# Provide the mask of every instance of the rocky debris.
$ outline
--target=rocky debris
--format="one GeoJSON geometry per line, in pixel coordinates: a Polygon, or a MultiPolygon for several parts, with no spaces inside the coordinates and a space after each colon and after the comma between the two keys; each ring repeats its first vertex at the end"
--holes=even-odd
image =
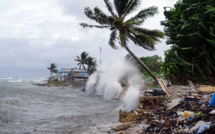
{"type": "Polygon", "coordinates": [[[150,94],[154,96],[165,96],[166,94],[161,88],[157,88],[159,89],[147,90],[145,91],[145,95],[150,94]]]}
{"type": "MultiPolygon", "coordinates": [[[[120,122],[124,123],[129,122],[129,125],[124,125],[120,126],[115,129],[113,129],[116,133],[121,134],[152,134],[150,133],[157,134],[185,134],[202,133],[213,134],[215,129],[215,111],[213,106],[215,106],[214,102],[209,102],[213,99],[212,94],[206,94],[199,92],[189,92],[189,88],[185,87],[181,91],[177,90],[173,87],[172,88],[176,93],[170,90],[169,91],[170,95],[170,99],[160,99],[160,96],[143,96],[141,100],[140,99],[140,104],[139,108],[127,113],[121,110],[120,111],[120,122]],[[122,129],[116,129],[118,128],[124,128],[122,129]],[[174,94],[174,97],[171,95],[174,94]]],[[[215,100],[215,94],[214,97],[215,100]]]]}
{"type": "Polygon", "coordinates": [[[35,83],[32,85],[42,86],[46,86],[50,87],[55,86],[69,86],[71,84],[67,83],[60,83],[54,84],[56,83],[35,83]]]}

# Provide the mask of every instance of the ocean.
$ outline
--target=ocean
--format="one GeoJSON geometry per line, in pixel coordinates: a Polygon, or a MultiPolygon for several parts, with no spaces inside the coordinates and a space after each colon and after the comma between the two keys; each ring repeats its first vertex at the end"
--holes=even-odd
{"type": "Polygon", "coordinates": [[[119,115],[118,108],[122,103],[120,100],[104,100],[102,96],[87,93],[82,91],[83,87],[78,88],[73,86],[65,87],[49,87],[32,85],[35,83],[41,83],[46,82],[46,78],[0,78],[0,134],[7,134],[89,134],[93,133],[95,134],[110,133],[111,127],[118,124],[119,115]]]}

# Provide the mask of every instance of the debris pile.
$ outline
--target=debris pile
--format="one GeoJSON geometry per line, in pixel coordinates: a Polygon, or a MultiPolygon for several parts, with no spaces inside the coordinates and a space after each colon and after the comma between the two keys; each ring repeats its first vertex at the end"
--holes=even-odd
{"type": "Polygon", "coordinates": [[[127,113],[120,110],[120,121],[124,124],[114,129],[115,132],[119,134],[149,134],[153,133],[158,134],[197,134],[203,133],[212,134],[215,132],[215,109],[214,111],[215,103],[215,94],[206,94],[193,92],[189,92],[191,93],[183,96],[183,97],[176,99],[170,101],[163,96],[146,96],[142,97],[139,104],[139,108],[127,113]]]}

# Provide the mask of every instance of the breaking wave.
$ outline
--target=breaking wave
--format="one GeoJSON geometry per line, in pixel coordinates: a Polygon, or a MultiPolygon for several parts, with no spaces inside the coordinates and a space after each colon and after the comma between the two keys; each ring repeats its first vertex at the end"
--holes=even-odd
{"type": "Polygon", "coordinates": [[[141,87],[143,80],[137,68],[133,66],[133,64],[129,62],[125,61],[118,61],[110,64],[112,64],[112,66],[101,66],[98,70],[97,72],[90,76],[86,86],[86,92],[90,94],[102,95],[105,100],[119,99],[123,101],[125,103],[120,108],[126,111],[130,111],[137,107],[139,100],[139,91],[141,87]],[[121,85],[124,83],[120,80],[125,80],[127,84],[125,85],[127,85],[126,89],[123,89],[121,85]]]}
{"type": "Polygon", "coordinates": [[[9,83],[22,83],[22,80],[8,80],[9,83]]]}
{"type": "Polygon", "coordinates": [[[15,78],[10,77],[6,78],[0,78],[0,83],[39,83],[44,82],[48,79],[42,78],[15,78]]]}

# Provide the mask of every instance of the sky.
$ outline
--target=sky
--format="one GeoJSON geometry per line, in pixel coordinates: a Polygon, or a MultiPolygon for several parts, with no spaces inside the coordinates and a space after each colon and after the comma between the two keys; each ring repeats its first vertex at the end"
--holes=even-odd
{"type": "MultiPolygon", "coordinates": [[[[100,57],[103,63],[111,64],[114,59],[123,59],[127,52],[125,49],[120,47],[116,50],[112,49],[108,44],[110,32],[109,30],[93,28],[83,28],[78,24],[85,22],[89,24],[96,24],[87,18],[84,13],[84,8],[87,7],[93,8],[98,7],[108,14],[109,14],[103,0],[0,0],[0,44],[0,78],[13,77],[48,77],[50,73],[47,67],[49,67],[51,63],[55,63],[58,69],[63,68],[71,68],[78,67],[77,63],[74,59],[84,51],[88,52],[90,56],[95,57],[99,64],[100,57]],[[100,47],[103,49],[100,55],[100,47]]],[[[168,7],[173,7],[177,0],[141,0],[142,3],[136,13],[142,9],[152,6],[157,6],[159,10],[159,14],[147,19],[141,27],[149,29],[158,29],[163,31],[163,26],[160,25],[160,21],[165,20],[163,13],[163,7],[170,6],[168,7]]],[[[136,46],[131,42],[128,43],[130,49],[139,57],[158,55],[164,58],[164,51],[171,47],[165,44],[165,38],[162,41],[156,44],[154,51],[149,51],[136,46]]]]}

